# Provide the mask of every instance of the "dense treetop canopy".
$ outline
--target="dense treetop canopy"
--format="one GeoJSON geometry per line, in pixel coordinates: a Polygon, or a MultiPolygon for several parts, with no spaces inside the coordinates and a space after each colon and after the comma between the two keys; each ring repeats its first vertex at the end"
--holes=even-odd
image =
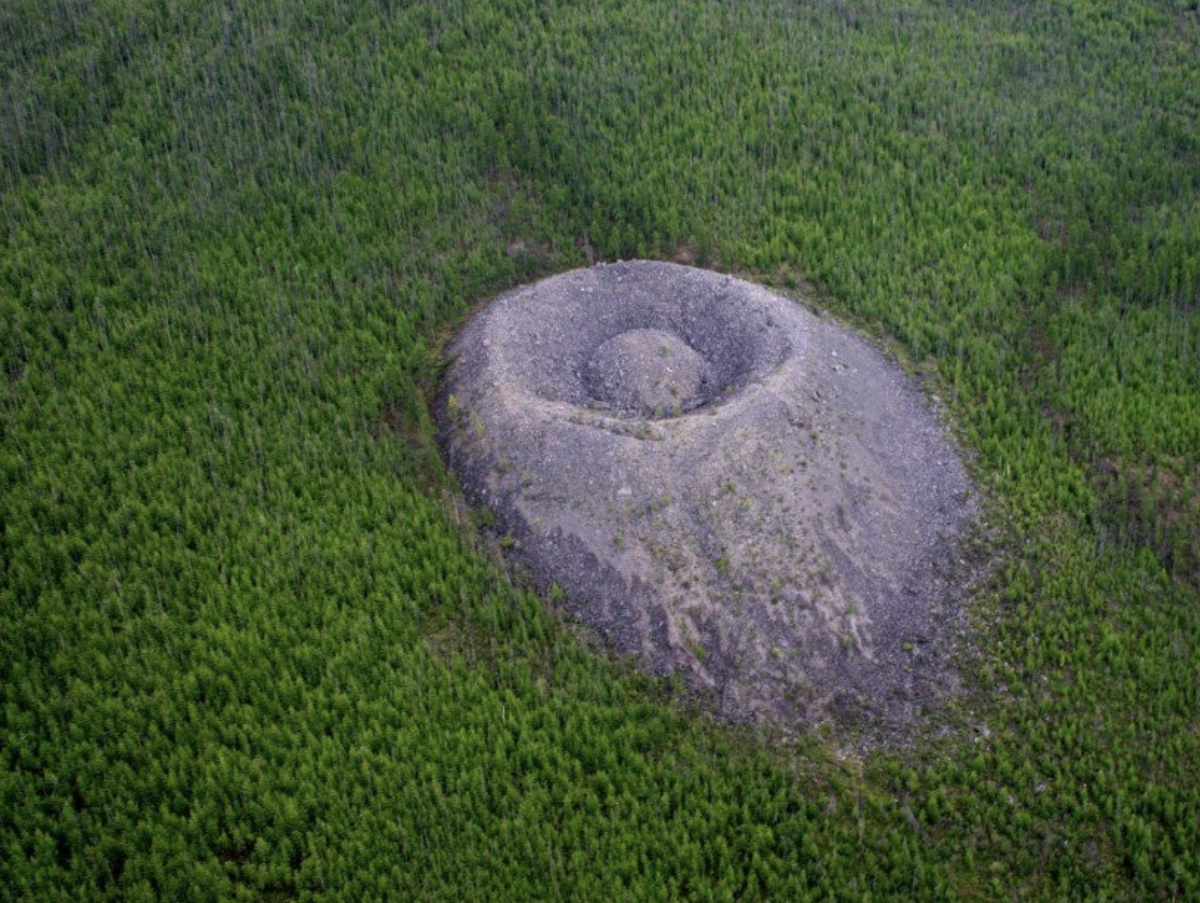
{"type": "Polygon", "coordinates": [[[565,899],[1186,899],[1200,897],[1200,313],[1200,13],[1194,0],[1032,0],[1023,3],[674,0],[445,0],[441,2],[9,0],[0,7],[0,896],[10,900],[565,899]],[[477,301],[522,282],[597,260],[637,257],[682,260],[808,292],[878,338],[948,406],[992,504],[985,517],[1002,556],[978,604],[969,700],[913,745],[858,760],[837,755],[849,739],[819,734],[788,747],[696,717],[666,687],[587,647],[485,549],[436,453],[428,408],[444,337],[477,301]]]}

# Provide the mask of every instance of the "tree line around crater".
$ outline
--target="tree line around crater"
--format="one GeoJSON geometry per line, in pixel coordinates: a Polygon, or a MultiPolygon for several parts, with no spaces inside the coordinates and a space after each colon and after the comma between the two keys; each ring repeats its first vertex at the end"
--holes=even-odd
{"type": "Polygon", "coordinates": [[[1200,735],[1196,730],[1200,637],[1200,207],[1200,22],[1193,2],[848,3],[453,0],[435,3],[11,1],[0,12],[0,894],[9,900],[566,899],[1188,899],[1200,895],[1200,735]],[[428,407],[445,335],[478,301],[521,282],[590,262],[635,256],[686,261],[813,293],[823,305],[883,340],[953,412],[1005,555],[979,606],[974,695],[914,746],[847,761],[819,733],[792,747],[715,726],[670,703],[664,687],[587,648],[477,542],[437,456],[428,407]]]}

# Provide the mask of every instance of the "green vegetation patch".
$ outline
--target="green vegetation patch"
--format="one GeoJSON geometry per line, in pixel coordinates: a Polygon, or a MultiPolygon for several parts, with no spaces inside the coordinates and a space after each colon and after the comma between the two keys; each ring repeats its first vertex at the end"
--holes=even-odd
{"type": "Polygon", "coordinates": [[[1192,0],[865,3],[651,2],[239,3],[10,0],[0,15],[0,889],[8,900],[567,899],[1186,899],[1199,897],[1200,455],[1199,20],[1192,0]],[[426,401],[445,334],[479,299],[555,271],[631,256],[685,261],[816,292],[824,305],[885,341],[955,414],[1006,554],[982,607],[968,697],[940,734],[860,762],[840,760],[820,735],[793,747],[716,728],[664,700],[663,688],[588,650],[478,547],[438,460],[426,401]]]}

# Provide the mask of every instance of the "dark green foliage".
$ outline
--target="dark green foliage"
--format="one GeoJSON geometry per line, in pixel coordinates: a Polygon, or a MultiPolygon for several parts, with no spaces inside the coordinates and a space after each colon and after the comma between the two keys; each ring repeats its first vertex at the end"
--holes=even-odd
{"type": "Polygon", "coordinates": [[[1200,18],[1193,2],[1036,1],[1027,3],[541,2],[13,2],[0,13],[0,895],[9,900],[150,899],[1194,899],[1200,895],[1200,209],[1200,18]],[[659,686],[587,650],[470,543],[471,525],[449,502],[425,406],[444,332],[489,292],[591,260],[636,255],[686,259],[816,291],[824,304],[882,337],[954,408],[1004,552],[981,603],[971,702],[947,717],[959,730],[850,769],[815,741],[780,751],[674,711],[659,686]]]}

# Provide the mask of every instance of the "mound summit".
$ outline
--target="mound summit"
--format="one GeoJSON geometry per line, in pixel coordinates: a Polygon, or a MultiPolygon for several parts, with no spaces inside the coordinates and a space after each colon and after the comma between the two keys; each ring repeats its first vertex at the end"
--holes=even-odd
{"type": "Polygon", "coordinates": [[[975,513],[966,471],[945,430],[919,390],[874,347],[836,323],[751,283],[707,271],[658,262],[624,262],[568,272],[501,295],[477,313],[454,340],[437,410],[443,447],[472,504],[493,510],[498,529],[512,537],[512,552],[546,592],[620,653],[634,654],[652,673],[682,673],[692,688],[710,693],[727,716],[799,728],[831,719],[843,724],[909,724],[955,683],[948,660],[962,595],[956,574],[958,538],[975,513]]]}

